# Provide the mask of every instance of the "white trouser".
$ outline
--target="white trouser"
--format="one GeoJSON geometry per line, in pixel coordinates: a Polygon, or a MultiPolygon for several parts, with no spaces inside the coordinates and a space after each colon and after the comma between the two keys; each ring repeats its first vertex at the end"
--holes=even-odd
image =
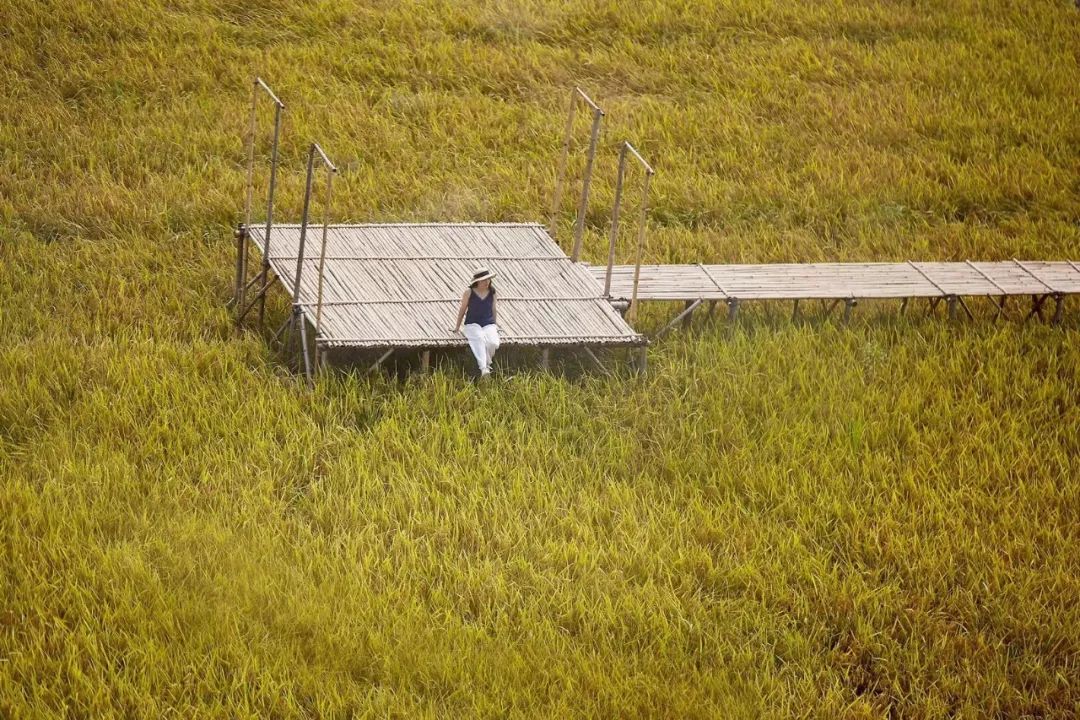
{"type": "Polygon", "coordinates": [[[481,373],[487,375],[490,371],[492,359],[500,344],[497,325],[493,324],[482,326],[475,324],[464,324],[463,332],[476,359],[481,373]]]}

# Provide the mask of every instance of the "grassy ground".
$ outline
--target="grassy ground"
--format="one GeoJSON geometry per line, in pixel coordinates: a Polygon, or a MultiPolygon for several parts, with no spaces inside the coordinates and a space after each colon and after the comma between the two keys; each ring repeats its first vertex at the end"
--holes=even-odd
{"type": "Polygon", "coordinates": [[[646,378],[523,374],[483,389],[463,381],[461,362],[403,382],[333,374],[308,394],[256,333],[234,338],[226,308],[232,269],[230,229],[243,205],[242,139],[250,77],[260,72],[288,102],[279,219],[298,217],[304,144],[316,138],[343,168],[337,187],[337,219],[545,219],[569,85],[580,83],[609,109],[587,241],[587,257],[600,258],[618,141],[629,136],[658,167],[648,257],[659,262],[1080,257],[1080,15],[1067,0],[960,2],[379,2],[7,0],[0,23],[0,715],[7,717],[572,717],[1074,717],[1080,710],[1080,320],[1075,302],[1063,327],[980,321],[959,326],[860,307],[850,328],[750,315],[739,328],[700,325],[655,347],[646,378]]]}

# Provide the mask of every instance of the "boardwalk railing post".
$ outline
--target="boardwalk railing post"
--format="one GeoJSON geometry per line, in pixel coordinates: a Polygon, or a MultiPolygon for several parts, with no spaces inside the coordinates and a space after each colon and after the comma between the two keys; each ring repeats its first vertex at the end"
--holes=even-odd
{"type": "Polygon", "coordinates": [[[315,329],[316,344],[315,349],[316,368],[322,367],[326,364],[319,364],[320,348],[318,342],[321,332],[321,327],[323,304],[324,272],[325,266],[327,238],[329,225],[332,193],[332,181],[337,172],[337,168],[323,155],[328,169],[325,193],[323,225],[322,229],[317,288],[317,299],[315,329]]]}
{"type": "MultiPolygon", "coordinates": [[[[253,82],[252,96],[249,118],[247,183],[245,197],[244,218],[242,227],[244,231],[243,236],[237,238],[237,279],[234,303],[237,309],[236,324],[240,324],[246,312],[246,290],[257,282],[261,286],[265,286],[269,267],[269,244],[276,179],[282,112],[285,107],[281,101],[261,78],[256,77],[253,82]],[[260,90],[264,92],[274,104],[275,108],[274,128],[271,152],[271,169],[265,233],[265,245],[261,270],[251,282],[247,281],[249,229],[251,225],[254,185],[255,143],[257,127],[257,106],[260,90]]],[[[260,324],[262,321],[264,296],[260,294],[258,300],[260,304],[260,324]]]]}
{"type": "Polygon", "coordinates": [[[609,242],[608,259],[605,277],[604,292],[605,297],[610,297],[611,281],[615,258],[615,250],[617,238],[623,185],[625,175],[627,151],[625,142],[620,149],[618,169],[609,242]]]}
{"type": "Polygon", "coordinates": [[[584,173],[582,191],[575,225],[573,251],[570,258],[575,262],[579,261],[582,247],[585,218],[587,210],[592,171],[599,137],[600,123],[604,113],[597,107],[594,111],[590,140],[584,173]]]}
{"type": "Polygon", "coordinates": [[[625,161],[628,155],[632,154],[645,170],[645,176],[643,184],[632,290],[628,311],[628,321],[633,323],[636,318],[636,301],[640,277],[640,272],[648,215],[648,202],[650,182],[655,172],[652,167],[627,140],[621,144],[619,168],[612,219],[612,226],[609,240],[608,263],[605,275],[605,296],[610,297],[610,289],[620,214],[622,191],[625,175],[625,161]]]}
{"type": "MultiPolygon", "coordinates": [[[[271,168],[267,206],[267,214],[264,235],[264,250],[262,259],[261,284],[265,285],[269,271],[269,264],[271,249],[271,234],[273,218],[273,211],[278,163],[280,131],[283,105],[278,103],[275,110],[275,116],[274,133],[271,154],[271,168]]],[[[261,328],[264,321],[265,311],[265,290],[260,293],[258,317],[258,323],[261,328]]]]}
{"type": "Polygon", "coordinates": [[[300,231],[293,290],[294,300],[292,322],[298,323],[301,337],[301,352],[303,356],[305,373],[309,382],[313,380],[312,368],[319,369],[319,334],[321,327],[323,277],[332,188],[332,179],[337,169],[317,143],[312,143],[309,149],[300,231]],[[325,198],[317,289],[314,364],[309,356],[309,349],[306,337],[306,327],[301,296],[301,285],[311,198],[313,186],[314,166],[317,155],[328,171],[325,198]]]}
{"type": "Polygon", "coordinates": [[[635,323],[637,315],[637,299],[643,250],[646,231],[648,197],[650,181],[653,173],[650,167],[644,180],[639,223],[632,294],[628,314],[630,324],[635,323]]]}
{"type": "Polygon", "coordinates": [[[556,177],[556,181],[549,224],[548,228],[551,236],[555,238],[557,217],[562,199],[564,179],[568,161],[570,144],[572,140],[573,124],[576,112],[577,100],[579,89],[575,87],[571,90],[570,105],[564,133],[564,141],[556,177]]]}
{"type": "Polygon", "coordinates": [[[584,91],[575,86],[571,93],[570,106],[565,127],[563,145],[558,167],[548,230],[552,237],[556,237],[558,215],[562,202],[570,148],[573,135],[573,128],[578,102],[583,103],[592,110],[592,120],[589,143],[582,183],[582,189],[575,221],[571,258],[575,262],[579,260],[582,246],[585,217],[587,211],[592,172],[600,133],[600,127],[604,112],[584,91]]]}

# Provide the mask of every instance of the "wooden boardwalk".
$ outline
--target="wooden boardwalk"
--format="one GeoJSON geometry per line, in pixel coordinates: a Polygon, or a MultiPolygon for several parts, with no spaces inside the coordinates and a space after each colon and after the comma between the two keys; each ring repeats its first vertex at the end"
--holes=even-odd
{"type": "MultiPolygon", "coordinates": [[[[1047,299],[1055,299],[1055,317],[1059,319],[1064,296],[1080,293],[1080,264],[1072,261],[1010,261],[993,262],[820,263],[808,264],[714,265],[693,264],[675,265],[641,265],[635,292],[635,265],[614,266],[611,271],[610,295],[614,298],[645,300],[696,301],[724,301],[733,309],[742,301],[771,300],[816,300],[853,302],[862,299],[929,299],[934,305],[945,300],[953,313],[964,297],[998,298],[1001,303],[1008,296],[1031,296],[1033,304],[1032,313],[1040,312],[1047,299]]],[[[601,285],[606,281],[607,266],[590,266],[590,270],[601,285]]]]}

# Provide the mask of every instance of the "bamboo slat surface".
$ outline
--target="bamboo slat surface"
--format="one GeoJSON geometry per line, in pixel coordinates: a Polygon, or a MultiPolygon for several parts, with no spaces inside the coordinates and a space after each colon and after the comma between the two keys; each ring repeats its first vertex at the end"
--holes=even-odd
{"type": "MultiPolygon", "coordinates": [[[[540,224],[403,224],[337,225],[328,227],[322,298],[322,318],[317,342],[328,347],[435,347],[465,345],[465,339],[452,331],[460,298],[477,267],[484,266],[497,273],[498,322],[503,343],[510,345],[642,345],[646,340],[630,327],[603,296],[602,287],[585,267],[571,262],[540,224]]],[[[299,252],[300,226],[274,225],[270,235],[269,260],[274,272],[292,297],[299,252]]],[[[322,226],[309,226],[304,248],[298,301],[306,317],[314,325],[318,295],[318,273],[322,226]]],[[[250,239],[261,252],[265,252],[264,228],[250,227],[250,239]]]]}
{"type": "MultiPolygon", "coordinates": [[[[889,299],[975,296],[1080,294],[1080,263],[1067,261],[1001,261],[993,262],[833,263],[742,265],[641,265],[637,296],[641,300],[716,300],[889,299]]],[[[632,295],[634,266],[624,265],[613,267],[611,289],[612,297],[626,299],[632,295]]],[[[603,284],[606,266],[589,266],[589,271],[603,284]]]]}

